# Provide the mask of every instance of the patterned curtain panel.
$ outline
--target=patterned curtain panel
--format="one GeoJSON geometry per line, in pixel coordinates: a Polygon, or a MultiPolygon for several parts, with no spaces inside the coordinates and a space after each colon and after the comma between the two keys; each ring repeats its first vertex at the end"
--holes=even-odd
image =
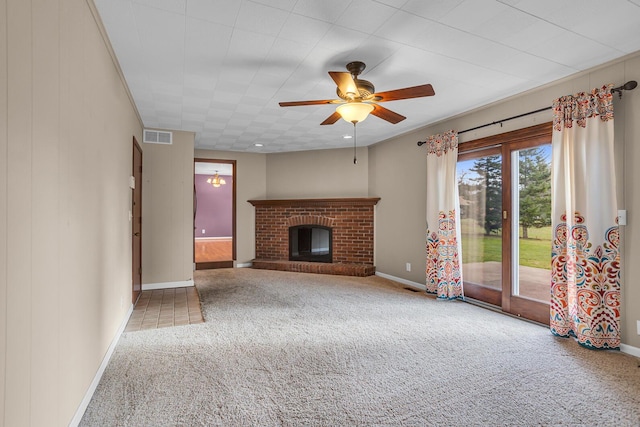
{"type": "Polygon", "coordinates": [[[427,139],[428,150],[427,159],[427,219],[426,248],[427,252],[426,275],[426,292],[436,294],[439,299],[450,299],[463,298],[460,227],[460,215],[458,189],[456,179],[456,171],[458,148],[458,136],[456,131],[449,131],[443,134],[432,136],[427,139]]]}
{"type": "Polygon", "coordinates": [[[552,188],[553,218],[552,271],[550,313],[550,326],[552,333],[564,337],[573,336],[584,347],[602,349],[618,349],[620,344],[619,326],[620,308],[620,281],[619,235],[617,219],[616,187],[614,165],[614,129],[611,85],[590,92],[563,97],[554,101],[552,188]]]}

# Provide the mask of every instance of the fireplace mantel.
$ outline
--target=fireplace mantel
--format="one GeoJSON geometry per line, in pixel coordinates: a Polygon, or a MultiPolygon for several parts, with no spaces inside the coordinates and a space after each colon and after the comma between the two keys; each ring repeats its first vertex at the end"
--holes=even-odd
{"type": "Polygon", "coordinates": [[[254,268],[259,268],[331,274],[342,274],[363,276],[375,274],[374,257],[374,207],[381,198],[319,198],[315,199],[290,199],[248,200],[255,207],[256,257],[253,261],[254,268]],[[332,263],[294,261],[289,259],[289,228],[301,225],[314,225],[330,228],[332,235],[332,263]]]}
{"type": "Polygon", "coordinates": [[[247,201],[254,206],[294,206],[298,207],[329,206],[372,206],[377,204],[380,198],[318,198],[316,199],[271,199],[249,200],[247,201]]]}

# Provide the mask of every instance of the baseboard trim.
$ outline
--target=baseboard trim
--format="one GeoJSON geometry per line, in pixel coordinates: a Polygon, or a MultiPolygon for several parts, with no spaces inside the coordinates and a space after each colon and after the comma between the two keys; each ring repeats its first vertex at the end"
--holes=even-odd
{"type": "Polygon", "coordinates": [[[84,414],[91,400],[98,385],[111,358],[118,342],[134,310],[134,306],[132,303],[129,308],[129,309],[110,344],[99,368],[95,375],[93,380],[90,385],[74,416],[69,424],[69,427],[77,427],[81,421],[84,414]]]}
{"type": "Polygon", "coordinates": [[[621,352],[640,358],[640,348],[624,344],[621,344],[620,347],[621,352]]]}
{"type": "Polygon", "coordinates": [[[383,278],[398,282],[411,287],[424,291],[426,291],[426,285],[422,284],[398,277],[380,272],[376,271],[375,275],[383,278]]]}
{"type": "Polygon", "coordinates": [[[246,263],[236,263],[235,266],[237,268],[248,268],[252,267],[252,262],[248,262],[246,263]]]}
{"type": "Polygon", "coordinates": [[[177,282],[164,282],[160,283],[142,284],[142,290],[145,291],[149,290],[168,289],[172,288],[191,287],[195,285],[193,279],[177,282]]]}

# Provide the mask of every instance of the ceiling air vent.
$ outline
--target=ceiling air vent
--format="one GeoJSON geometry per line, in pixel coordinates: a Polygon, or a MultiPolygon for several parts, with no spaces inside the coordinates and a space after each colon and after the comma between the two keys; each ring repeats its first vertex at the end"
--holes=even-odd
{"type": "Polygon", "coordinates": [[[143,143],[150,143],[172,145],[172,132],[166,131],[155,130],[145,129],[143,136],[143,143]]]}

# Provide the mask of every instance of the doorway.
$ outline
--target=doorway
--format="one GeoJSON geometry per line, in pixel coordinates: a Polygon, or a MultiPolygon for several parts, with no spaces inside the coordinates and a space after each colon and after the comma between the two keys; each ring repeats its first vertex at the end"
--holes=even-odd
{"type": "Polygon", "coordinates": [[[141,263],[142,259],[141,254],[141,235],[142,229],[141,225],[142,213],[142,150],[134,135],[133,140],[133,159],[132,174],[133,178],[131,219],[132,223],[132,304],[136,303],[142,291],[141,286],[142,281],[141,276],[141,263]]]}
{"type": "Polygon", "coordinates": [[[459,150],[457,176],[460,199],[464,288],[466,296],[500,308],[504,312],[549,325],[549,312],[551,265],[551,123],[460,144],[459,150]]]}
{"type": "Polygon", "coordinates": [[[194,159],[194,262],[196,270],[222,268],[231,268],[236,258],[236,160],[200,159],[194,159]]]}

